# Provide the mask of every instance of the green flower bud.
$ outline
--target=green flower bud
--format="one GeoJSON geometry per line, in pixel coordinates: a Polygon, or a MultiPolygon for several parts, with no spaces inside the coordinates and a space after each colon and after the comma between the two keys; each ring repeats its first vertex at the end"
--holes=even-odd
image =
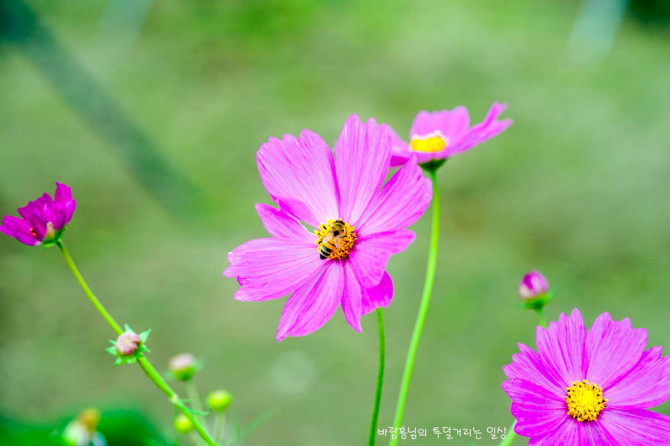
{"type": "Polygon", "coordinates": [[[200,366],[195,357],[189,353],[183,353],[173,357],[170,361],[168,367],[174,379],[181,381],[188,381],[193,378],[193,377],[200,368],[200,366]]]}
{"type": "Polygon", "coordinates": [[[233,400],[232,394],[224,390],[217,390],[210,393],[207,398],[207,402],[209,407],[212,411],[219,412],[223,412],[229,407],[233,400]]]}
{"type": "Polygon", "coordinates": [[[193,429],[193,425],[189,419],[183,414],[178,414],[174,420],[174,427],[175,431],[181,434],[186,434],[190,433],[193,429]]]}

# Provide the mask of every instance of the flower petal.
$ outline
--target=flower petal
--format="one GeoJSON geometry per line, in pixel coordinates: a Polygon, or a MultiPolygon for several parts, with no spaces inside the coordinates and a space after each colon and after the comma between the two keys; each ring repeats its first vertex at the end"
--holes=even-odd
{"type": "Polygon", "coordinates": [[[578,310],[574,309],[569,317],[562,312],[557,322],[551,321],[547,329],[538,326],[536,332],[537,351],[548,369],[557,371],[552,375],[565,388],[569,387],[574,381],[584,379],[585,372],[584,367],[584,345],[586,333],[582,316],[578,310]]]}
{"type": "Polygon", "coordinates": [[[452,156],[465,151],[494,137],[506,129],[512,124],[512,120],[496,121],[497,117],[506,109],[506,105],[495,102],[490,109],[484,121],[470,128],[461,138],[458,142],[453,145],[446,148],[447,156],[452,156]]]}
{"type": "Polygon", "coordinates": [[[361,235],[404,229],[416,222],[423,214],[429,205],[432,197],[432,187],[430,179],[424,177],[419,166],[412,160],[399,169],[380,191],[375,194],[370,203],[362,215],[356,227],[357,233],[361,235]]]}
{"type": "Polygon", "coordinates": [[[303,130],[298,138],[286,134],[281,141],[273,137],[257,151],[257,161],[260,177],[269,194],[282,210],[291,214],[298,219],[316,227],[330,219],[338,217],[338,197],[335,182],[332,152],[323,140],[316,134],[308,130],[303,130]]]}
{"type": "Polygon", "coordinates": [[[343,292],[344,284],[344,270],[340,262],[329,261],[315,277],[293,293],[287,301],[284,307],[276,336],[277,340],[281,341],[288,336],[303,336],[311,333],[322,327],[333,315],[339,306],[343,292]]]}
{"type": "Polygon", "coordinates": [[[72,192],[70,187],[63,183],[55,182],[56,186],[55,196],[54,194],[55,201],[59,201],[64,202],[72,200],[72,192]]]}
{"type": "Polygon", "coordinates": [[[618,443],[612,442],[612,438],[607,433],[598,423],[581,423],[567,416],[562,423],[553,430],[548,432],[543,435],[531,438],[529,442],[529,446],[555,446],[559,445],[582,446],[618,446],[618,443]]]}
{"type": "Polygon", "coordinates": [[[385,272],[379,284],[371,288],[364,289],[364,292],[362,302],[363,315],[369,314],[377,308],[384,308],[390,306],[393,296],[393,284],[390,275],[385,272]]]}
{"type": "Polygon", "coordinates": [[[40,241],[33,236],[30,232],[30,225],[22,219],[14,216],[7,215],[3,217],[2,224],[0,224],[0,232],[19,241],[24,244],[31,246],[39,245],[40,241]]]}
{"type": "Polygon", "coordinates": [[[553,394],[558,398],[565,398],[565,390],[560,377],[554,369],[548,369],[538,354],[526,345],[519,343],[520,353],[512,355],[513,363],[503,366],[503,370],[508,379],[521,379],[533,383],[542,387],[553,394]]]}
{"type": "Polygon", "coordinates": [[[323,265],[319,258],[316,246],[312,243],[299,242],[295,240],[268,238],[252,240],[240,246],[227,255],[231,266],[224,271],[224,276],[237,278],[241,286],[234,295],[235,299],[242,301],[260,301],[279,298],[289,294],[314,277],[323,265]]]}
{"type": "Polygon", "coordinates": [[[608,408],[599,415],[598,421],[602,426],[617,442],[616,444],[631,446],[652,446],[667,445],[670,438],[670,417],[666,415],[646,410],[611,410],[608,408]]]}
{"type": "Polygon", "coordinates": [[[357,239],[355,246],[350,255],[349,262],[360,284],[365,288],[370,288],[380,283],[386,270],[387,264],[391,256],[405,250],[415,240],[415,234],[409,230],[395,231],[371,234],[357,239]]]}
{"type": "Polygon", "coordinates": [[[385,179],[390,166],[391,148],[391,135],[388,127],[384,124],[379,125],[373,118],[363,124],[357,115],[352,115],[346,121],[335,146],[335,167],[340,196],[340,218],[356,227],[356,223],[373,196],[378,190],[385,179]]]}
{"type": "Polygon", "coordinates": [[[442,135],[447,137],[449,141],[447,141],[448,145],[458,140],[467,131],[469,124],[469,115],[467,109],[463,106],[458,106],[452,110],[445,110],[434,112],[421,111],[416,117],[412,125],[410,133],[410,139],[416,137],[423,137],[436,131],[440,131],[442,135]]]}
{"type": "Polygon", "coordinates": [[[360,320],[363,314],[363,298],[364,292],[352,268],[344,262],[343,264],[344,282],[344,288],[341,301],[342,309],[347,322],[355,331],[360,332],[362,331],[360,320]]]}
{"type": "Polygon", "coordinates": [[[662,357],[662,349],[659,345],[644,353],[638,363],[621,379],[610,387],[603,390],[608,400],[607,407],[612,408],[643,409],[657,406],[670,399],[670,356],[662,357]]]}
{"type": "Polygon", "coordinates": [[[511,412],[516,420],[515,432],[522,436],[532,437],[542,435],[556,428],[567,416],[565,401],[560,398],[542,386],[520,379],[512,379],[504,382],[502,388],[512,400],[511,412]]]}
{"type": "Polygon", "coordinates": [[[602,313],[594,322],[587,334],[585,346],[586,350],[587,368],[586,379],[597,384],[604,389],[610,387],[620,378],[629,372],[634,365],[639,361],[647,343],[647,329],[633,329],[629,318],[619,321],[613,321],[609,313],[602,313]]]}
{"type": "Polygon", "coordinates": [[[291,215],[266,204],[258,203],[255,207],[263,225],[268,232],[275,238],[295,239],[316,244],[316,236],[311,233],[294,218],[291,215]]]}

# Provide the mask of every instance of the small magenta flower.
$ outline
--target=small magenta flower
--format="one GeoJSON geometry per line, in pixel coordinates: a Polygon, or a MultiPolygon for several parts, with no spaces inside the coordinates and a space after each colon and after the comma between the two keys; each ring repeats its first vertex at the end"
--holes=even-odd
{"type": "Polygon", "coordinates": [[[363,124],[356,114],[346,120],[333,152],[317,134],[304,129],[298,138],[286,134],[282,140],[272,138],[258,150],[257,159],[261,180],[279,209],[263,204],[255,205],[261,221],[272,237],[252,240],[238,247],[227,255],[230,265],[224,272],[224,276],[236,278],[240,285],[234,297],[241,301],[262,301],[279,298],[291,294],[284,307],[276,336],[278,342],[289,336],[302,336],[319,330],[341,306],[347,323],[356,331],[361,331],[360,318],[379,307],[389,306],[394,288],[386,269],[390,257],[405,250],[415,238],[414,233],[406,229],[422,216],[432,197],[431,184],[413,159],[384,184],[391,159],[391,131],[385,124],[378,125],[373,119],[363,124]],[[317,229],[311,233],[300,222],[317,229]]]}
{"type": "Polygon", "coordinates": [[[116,342],[115,347],[118,353],[123,356],[129,356],[133,354],[137,351],[140,346],[141,342],[139,335],[133,332],[124,332],[118,337],[116,342]]]}
{"type": "Polygon", "coordinates": [[[532,300],[538,297],[546,294],[549,290],[549,284],[547,280],[539,271],[534,270],[524,275],[519,285],[518,293],[521,300],[526,301],[532,300]]]}
{"type": "Polygon", "coordinates": [[[17,210],[21,218],[9,215],[5,215],[0,226],[0,231],[6,235],[14,238],[27,245],[33,246],[40,245],[49,246],[57,242],[71,219],[77,203],[72,197],[71,188],[63,183],[56,182],[56,188],[54,199],[47,193],[17,210]]]}
{"type": "Polygon", "coordinates": [[[602,313],[587,332],[580,311],[575,308],[569,317],[563,314],[546,329],[537,327],[537,352],[519,343],[520,353],[513,355],[513,363],[502,367],[508,379],[501,386],[512,400],[511,413],[516,418],[515,433],[531,438],[528,445],[577,445],[588,446],[611,445],[628,445],[632,446],[668,444],[670,437],[670,416],[645,410],[662,404],[670,398],[670,356],[661,356],[662,348],[657,346],[645,351],[647,343],[647,330],[633,329],[629,318],[614,322],[609,313],[602,313]]]}
{"type": "Polygon", "coordinates": [[[394,132],[392,133],[393,143],[393,156],[391,160],[392,166],[398,166],[404,164],[412,157],[416,157],[419,164],[423,164],[435,160],[444,160],[465,151],[490,139],[499,134],[512,124],[512,120],[497,121],[498,116],[505,110],[506,105],[494,102],[485,120],[471,127],[468,110],[463,106],[459,106],[451,110],[444,110],[435,112],[421,111],[416,117],[411,127],[409,144],[394,132]]]}

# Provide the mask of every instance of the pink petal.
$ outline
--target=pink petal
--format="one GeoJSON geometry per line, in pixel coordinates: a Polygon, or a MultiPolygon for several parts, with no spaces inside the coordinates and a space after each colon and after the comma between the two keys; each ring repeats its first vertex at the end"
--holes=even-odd
{"type": "Polygon", "coordinates": [[[343,263],[344,281],[344,288],[341,301],[342,309],[347,322],[355,331],[360,332],[362,331],[360,320],[363,313],[363,296],[364,292],[354,273],[353,269],[345,263],[343,263]]]}
{"type": "Polygon", "coordinates": [[[657,446],[670,444],[670,417],[666,415],[645,410],[611,410],[607,408],[598,417],[598,423],[619,443],[611,443],[629,446],[657,446]]]}
{"type": "Polygon", "coordinates": [[[609,399],[607,406],[611,408],[643,409],[657,406],[670,399],[670,356],[662,357],[662,349],[659,345],[644,353],[638,363],[620,380],[608,388],[604,389],[605,396],[609,399]]]}
{"type": "Polygon", "coordinates": [[[40,241],[33,236],[30,232],[30,225],[23,220],[14,216],[7,215],[3,217],[2,224],[0,224],[0,232],[19,241],[24,244],[31,246],[39,245],[40,241]]]}
{"type": "Polygon", "coordinates": [[[275,238],[296,239],[304,242],[313,243],[316,250],[316,236],[310,232],[295,219],[291,215],[266,204],[259,203],[255,206],[262,223],[266,230],[275,238]]]}
{"type": "Polygon", "coordinates": [[[612,443],[612,438],[607,433],[597,422],[581,423],[567,416],[562,423],[553,430],[542,435],[531,438],[528,444],[530,446],[556,446],[560,445],[581,446],[613,446],[619,443],[612,443]]]}
{"type": "Polygon", "coordinates": [[[362,301],[362,305],[363,315],[369,314],[377,308],[384,308],[390,306],[393,296],[393,284],[391,278],[388,273],[385,272],[379,284],[371,288],[365,289],[362,301]]]}
{"type": "Polygon", "coordinates": [[[516,420],[515,432],[522,436],[532,437],[544,434],[556,428],[567,416],[565,401],[542,386],[526,381],[518,379],[512,379],[504,382],[502,388],[512,400],[511,412],[516,420]]]}
{"type": "Polygon", "coordinates": [[[549,370],[553,370],[557,373],[550,373],[566,390],[574,381],[584,379],[585,375],[584,356],[585,329],[582,317],[578,310],[574,309],[569,317],[562,312],[557,322],[551,321],[547,329],[537,326],[536,335],[537,349],[538,353],[549,370]]]}
{"type": "Polygon", "coordinates": [[[450,144],[458,140],[467,131],[469,124],[469,115],[467,109],[461,105],[451,110],[445,110],[434,112],[421,111],[416,117],[413,123],[410,133],[410,138],[425,136],[438,130],[449,139],[448,143],[450,144]]]}
{"type": "Polygon", "coordinates": [[[317,275],[318,270],[324,266],[318,255],[316,244],[285,239],[266,238],[252,240],[240,246],[227,255],[230,265],[224,272],[224,276],[237,278],[241,286],[235,294],[234,298],[241,301],[260,301],[279,298],[289,294],[317,275]]]}
{"type": "Polygon", "coordinates": [[[284,307],[276,336],[278,342],[289,336],[303,336],[311,333],[322,327],[333,315],[339,306],[343,292],[344,284],[344,270],[341,262],[325,262],[325,265],[315,277],[293,293],[287,301],[284,307]]]}
{"type": "Polygon", "coordinates": [[[72,200],[72,195],[71,188],[64,183],[56,182],[56,189],[54,197],[55,197],[55,201],[59,201],[64,202],[72,200]]]}
{"type": "Polygon", "coordinates": [[[609,313],[603,313],[595,320],[586,337],[586,348],[587,368],[586,379],[597,384],[604,389],[609,387],[621,377],[629,372],[634,365],[639,361],[647,343],[647,331],[643,329],[633,329],[629,318],[617,322],[613,321],[609,313]]]}
{"type": "Polygon", "coordinates": [[[452,156],[465,151],[492,138],[502,132],[512,124],[512,120],[496,121],[497,117],[506,109],[506,105],[495,102],[490,109],[484,121],[472,127],[462,136],[458,142],[453,145],[446,148],[447,156],[452,156]]]}
{"type": "Polygon", "coordinates": [[[385,179],[389,169],[391,153],[391,135],[388,127],[384,124],[378,125],[373,118],[363,124],[357,115],[352,115],[345,123],[335,146],[335,167],[340,195],[340,217],[355,227],[360,216],[366,208],[372,197],[378,190],[385,179]]]}
{"type": "Polygon", "coordinates": [[[261,180],[274,201],[278,204],[282,210],[291,214],[298,219],[316,227],[330,219],[338,217],[338,197],[335,183],[333,158],[330,149],[318,135],[308,130],[303,130],[299,139],[287,134],[281,141],[273,137],[257,151],[257,162],[261,180]]]}
{"type": "Polygon", "coordinates": [[[365,288],[371,288],[378,284],[381,280],[386,270],[387,263],[392,255],[402,252],[412,243],[415,238],[415,234],[411,231],[407,230],[396,231],[372,234],[358,239],[350,255],[349,262],[360,284],[365,288]]]}
{"type": "Polygon", "coordinates": [[[555,370],[547,368],[538,354],[526,345],[519,343],[520,353],[512,355],[513,363],[503,366],[503,370],[508,379],[521,379],[533,383],[542,387],[558,398],[564,398],[566,395],[566,389],[563,385],[560,377],[555,370]]]}
{"type": "Polygon", "coordinates": [[[363,235],[404,229],[417,221],[423,214],[429,205],[432,197],[432,187],[430,179],[423,177],[420,167],[412,160],[399,169],[380,191],[375,194],[367,208],[361,216],[356,227],[357,234],[363,235]]]}

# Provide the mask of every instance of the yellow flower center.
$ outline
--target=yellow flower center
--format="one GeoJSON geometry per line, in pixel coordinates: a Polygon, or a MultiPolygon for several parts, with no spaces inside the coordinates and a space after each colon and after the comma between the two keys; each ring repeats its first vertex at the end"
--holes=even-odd
{"type": "Polygon", "coordinates": [[[424,152],[438,152],[447,147],[449,139],[442,135],[440,131],[436,131],[423,136],[415,136],[411,139],[410,144],[411,148],[415,151],[424,152]]]}
{"type": "Polygon", "coordinates": [[[603,398],[602,388],[597,385],[586,380],[573,382],[572,386],[567,389],[566,401],[568,409],[568,414],[578,421],[582,422],[587,421],[595,421],[597,417],[606,407],[607,398],[603,398]]]}
{"type": "Polygon", "coordinates": [[[342,220],[334,220],[330,219],[326,224],[323,224],[313,232],[317,235],[317,242],[320,258],[323,260],[327,259],[336,260],[347,258],[351,249],[353,248],[356,238],[354,228],[342,220]]]}

